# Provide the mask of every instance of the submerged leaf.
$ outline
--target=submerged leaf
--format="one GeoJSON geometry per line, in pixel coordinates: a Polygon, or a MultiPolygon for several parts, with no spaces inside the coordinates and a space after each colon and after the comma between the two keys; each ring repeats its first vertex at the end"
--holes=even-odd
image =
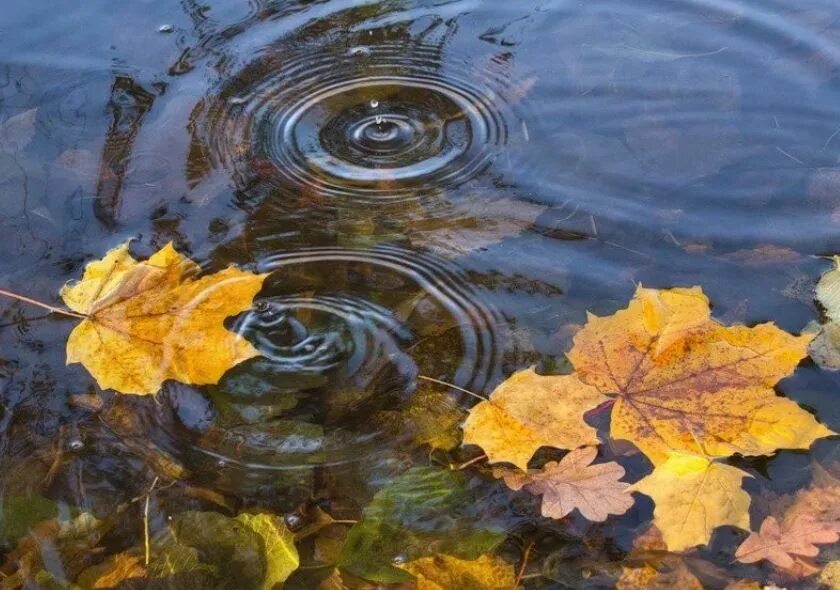
{"type": "Polygon", "coordinates": [[[481,402],[472,408],[463,428],[465,444],[475,444],[482,447],[491,462],[509,462],[524,470],[534,453],[542,446],[572,449],[582,446],[598,444],[597,432],[583,421],[579,408],[591,408],[609,400],[593,387],[586,385],[573,376],[540,376],[530,367],[514,374],[494,390],[488,401],[481,402]]]}
{"type": "Polygon", "coordinates": [[[679,551],[708,543],[714,528],[725,525],[732,525],[748,530],[750,497],[741,487],[742,479],[750,475],[736,468],[700,457],[681,453],[672,453],[667,461],[656,467],[652,473],[629,488],[645,494],[654,500],[655,506],[653,523],[661,532],[669,550],[679,551]]]}
{"type": "Polygon", "coordinates": [[[439,552],[467,559],[473,559],[490,551],[504,539],[504,534],[483,524],[484,517],[474,495],[466,486],[465,477],[462,473],[418,466],[393,479],[385,488],[377,492],[365,510],[361,521],[350,529],[337,565],[363,578],[378,582],[400,582],[410,580],[410,575],[394,566],[394,560],[400,556],[413,560],[439,552]]]}
{"type": "Polygon", "coordinates": [[[628,490],[629,484],[619,481],[626,473],[621,466],[614,462],[591,465],[597,454],[595,447],[587,447],[570,452],[559,462],[548,462],[540,471],[522,472],[505,470],[501,474],[506,484],[512,489],[517,490],[523,488],[534,494],[543,496],[541,513],[546,517],[559,519],[565,517],[576,508],[588,521],[603,522],[611,515],[619,515],[624,513],[635,503],[628,490]]]}
{"type": "Polygon", "coordinates": [[[102,260],[89,263],[81,280],[62,289],[61,296],[70,309],[87,316],[72,332],[67,342],[67,363],[83,363],[102,388],[111,388],[122,393],[155,394],[165,379],[171,379],[192,384],[214,384],[233,365],[259,354],[249,342],[224,327],[225,319],[246,310],[259,290],[266,275],[258,275],[231,267],[214,274],[196,278],[200,269],[194,262],[176,252],[171,243],[143,262],[138,262],[130,256],[127,243],[111,250],[102,260]]]}
{"type": "Polygon", "coordinates": [[[664,567],[658,569],[646,564],[640,567],[623,567],[621,576],[616,585],[616,590],[669,590],[673,589],[686,590],[703,590],[703,586],[682,561],[670,562],[664,567]]]}
{"type": "Polygon", "coordinates": [[[515,587],[515,573],[512,565],[495,556],[483,555],[474,560],[464,560],[441,554],[414,560],[400,567],[416,577],[416,590],[510,590],[515,587]]]}

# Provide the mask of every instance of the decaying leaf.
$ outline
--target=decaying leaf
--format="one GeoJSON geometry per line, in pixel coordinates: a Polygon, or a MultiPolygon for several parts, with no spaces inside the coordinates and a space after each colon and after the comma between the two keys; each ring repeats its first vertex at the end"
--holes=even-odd
{"type": "MultiPolygon", "coordinates": [[[[835,266],[823,274],[816,288],[816,297],[824,309],[829,321],[822,326],[816,325],[818,333],[810,345],[809,352],[814,361],[822,368],[834,370],[840,369],[840,255],[832,258],[835,266]]],[[[813,322],[809,326],[817,323],[813,322]]]]}
{"type": "Polygon", "coordinates": [[[102,388],[110,388],[123,393],[155,394],[166,378],[192,384],[214,384],[231,366],[259,354],[257,350],[242,337],[224,328],[224,320],[247,309],[260,288],[265,277],[231,267],[214,274],[196,278],[200,270],[197,264],[176,252],[171,242],[143,263],[137,261],[129,254],[127,243],[108,252],[103,259],[88,264],[82,280],[61,289],[63,301],[74,311],[87,316],[72,332],[67,342],[67,363],[83,363],[102,388]]]}
{"type": "Polygon", "coordinates": [[[461,441],[460,425],[463,421],[465,413],[452,396],[444,392],[436,390],[427,384],[420,384],[417,391],[403,410],[386,410],[377,413],[374,418],[387,434],[404,439],[409,439],[415,445],[427,445],[432,448],[447,451],[457,447],[461,441]]]}
{"type": "MultiPolygon", "coordinates": [[[[581,381],[616,399],[611,418],[611,437],[633,441],[656,465],[665,462],[672,450],[721,457],[739,453],[745,455],[770,454],[781,448],[807,449],[815,439],[833,434],[793,401],[777,396],[771,388],[782,378],[790,374],[805,355],[811,336],[793,336],[770,324],[726,327],[710,318],[709,301],[699,288],[660,290],[640,288],[627,308],[607,317],[589,316],[586,326],[574,337],[574,346],[568,355],[581,381]]],[[[579,407],[578,415],[593,406],[579,407]]]]}
{"type": "Polygon", "coordinates": [[[444,554],[439,554],[419,559],[399,566],[416,577],[416,590],[512,590],[515,586],[515,573],[512,565],[497,557],[489,555],[483,555],[474,560],[464,560],[444,554]]]}
{"type": "Polygon", "coordinates": [[[832,561],[825,565],[819,577],[819,582],[830,590],[840,590],[840,561],[832,561]]]}
{"type": "Polygon", "coordinates": [[[748,530],[750,497],[741,487],[742,479],[750,476],[737,468],[698,456],[681,453],[672,453],[668,459],[647,476],[629,488],[644,494],[655,500],[654,524],[661,532],[669,550],[678,551],[708,543],[714,528],[725,525],[732,525],[748,530]]]}
{"type": "Polygon", "coordinates": [[[616,590],[670,590],[674,589],[685,590],[703,590],[703,586],[682,561],[675,561],[659,569],[647,564],[640,567],[623,567],[621,576],[616,584],[616,590]]]}
{"type": "Polygon", "coordinates": [[[110,557],[102,563],[87,569],[79,578],[79,584],[92,590],[116,588],[123,582],[128,580],[146,577],[146,570],[141,556],[127,553],[120,553],[110,557]]]}
{"type": "Polygon", "coordinates": [[[548,462],[541,470],[528,472],[504,470],[499,473],[510,488],[516,490],[524,488],[534,494],[543,496],[541,512],[544,516],[559,519],[564,517],[576,509],[588,520],[596,522],[605,521],[609,515],[619,515],[625,513],[632,505],[634,501],[628,490],[629,484],[620,481],[626,471],[618,464],[613,462],[591,465],[597,454],[596,447],[586,447],[569,452],[560,462],[548,462]]]}
{"type": "Polygon", "coordinates": [[[836,542],[840,536],[840,525],[822,522],[806,516],[800,516],[783,528],[774,517],[769,516],[763,522],[758,532],[753,532],[738,548],[735,555],[737,560],[743,563],[752,563],[762,560],[767,560],[781,568],[788,570],[794,568],[797,563],[795,556],[806,557],[815,557],[819,552],[817,545],[836,542]]]}
{"type": "Polygon", "coordinates": [[[481,402],[472,408],[463,426],[465,444],[475,444],[482,448],[491,462],[510,462],[524,471],[534,453],[542,446],[572,449],[582,446],[598,444],[597,432],[583,421],[580,408],[593,408],[609,399],[592,387],[583,383],[573,376],[541,376],[531,368],[515,373],[493,391],[488,401],[481,402]]]}
{"type": "Polygon", "coordinates": [[[493,526],[477,504],[475,493],[467,486],[467,479],[463,473],[426,467],[415,467],[395,478],[375,495],[364,511],[362,520],[350,529],[337,564],[342,569],[370,581],[391,583],[408,581],[412,578],[404,570],[394,567],[394,560],[399,556],[411,561],[439,552],[465,559],[474,559],[493,550],[504,538],[504,534],[493,526]]]}

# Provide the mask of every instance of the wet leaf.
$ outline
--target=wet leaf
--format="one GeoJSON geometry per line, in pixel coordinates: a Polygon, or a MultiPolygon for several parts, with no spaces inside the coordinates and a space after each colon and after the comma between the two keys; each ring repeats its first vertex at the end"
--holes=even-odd
{"type": "Polygon", "coordinates": [[[0,153],[11,153],[13,154],[22,150],[32,141],[35,133],[35,124],[37,112],[37,107],[7,118],[0,126],[0,153]]]}
{"type": "Polygon", "coordinates": [[[616,585],[616,590],[669,590],[673,589],[688,590],[704,590],[702,585],[681,560],[673,561],[669,561],[667,565],[659,569],[647,564],[640,567],[623,567],[621,576],[616,585]]]}
{"type": "Polygon", "coordinates": [[[176,515],[173,520],[177,541],[199,550],[203,561],[219,566],[221,571],[235,572],[245,586],[267,590],[284,581],[300,564],[292,533],[288,531],[281,518],[266,514],[241,514],[233,519],[216,513],[189,511],[176,515]]]}
{"type": "Polygon", "coordinates": [[[815,557],[819,552],[817,545],[836,542],[840,536],[840,528],[837,524],[820,522],[809,516],[800,516],[783,528],[774,517],[769,516],[763,522],[758,532],[753,532],[738,548],[735,555],[737,560],[743,563],[754,563],[761,560],[766,560],[783,569],[788,570],[795,567],[797,562],[793,556],[808,557],[815,557]]]}
{"type": "Polygon", "coordinates": [[[750,476],[737,468],[698,456],[681,453],[672,453],[666,461],[655,468],[653,472],[632,486],[630,490],[641,492],[654,500],[655,506],[653,523],[661,532],[669,550],[679,551],[708,543],[714,528],[725,525],[732,525],[748,530],[750,497],[741,487],[742,479],[750,476]]]}
{"type": "Polygon", "coordinates": [[[628,490],[629,484],[619,481],[625,475],[625,471],[619,464],[612,462],[592,465],[597,453],[596,447],[587,447],[572,451],[559,462],[549,462],[540,470],[527,472],[504,470],[500,474],[511,489],[518,490],[524,488],[532,494],[543,496],[541,512],[546,517],[558,519],[563,518],[576,509],[588,520],[596,522],[603,522],[611,515],[619,515],[624,513],[635,503],[628,490]]]}
{"type": "Polygon", "coordinates": [[[461,443],[461,433],[460,426],[463,421],[465,413],[452,396],[444,392],[438,391],[428,385],[422,384],[404,409],[398,410],[389,410],[378,412],[374,418],[377,423],[381,424],[386,434],[401,439],[409,439],[416,446],[427,445],[432,448],[447,451],[456,448],[461,443]]]}
{"type": "Polygon", "coordinates": [[[80,576],[78,582],[82,587],[94,590],[115,588],[127,580],[146,577],[146,570],[140,556],[123,553],[119,553],[109,558],[102,563],[87,569],[80,576]]]}
{"type": "Polygon", "coordinates": [[[816,291],[816,295],[818,300],[825,309],[827,317],[833,322],[840,322],[840,256],[835,256],[831,258],[834,263],[834,268],[824,273],[817,284],[816,291]]]}
{"type": "Polygon", "coordinates": [[[416,576],[416,590],[509,590],[515,587],[515,571],[512,565],[497,557],[489,555],[483,555],[474,560],[463,560],[447,555],[435,555],[410,562],[399,567],[416,576]]]}
{"type": "Polygon", "coordinates": [[[467,488],[465,476],[461,473],[426,467],[416,467],[396,477],[384,488],[376,493],[364,512],[362,520],[351,528],[337,564],[364,579],[379,582],[400,582],[410,580],[410,574],[393,566],[397,558],[413,560],[436,553],[444,553],[467,559],[474,559],[490,551],[504,539],[504,534],[482,523],[484,517],[473,493],[467,488]]]}
{"type": "Polygon", "coordinates": [[[822,326],[813,325],[814,331],[819,330],[816,336],[810,345],[809,352],[814,361],[822,368],[834,370],[840,369],[840,323],[838,319],[840,315],[840,255],[832,258],[835,267],[824,273],[816,286],[816,297],[825,310],[826,315],[830,320],[822,326]]]}
{"type": "Polygon", "coordinates": [[[540,376],[531,367],[514,374],[494,390],[488,401],[481,402],[472,408],[463,426],[465,443],[481,446],[491,462],[509,462],[524,470],[534,453],[542,446],[572,449],[582,446],[598,444],[597,432],[583,421],[580,408],[594,408],[609,399],[592,387],[583,383],[573,376],[540,376]]]}
{"type": "MultiPolygon", "coordinates": [[[[771,387],[793,371],[805,354],[811,336],[793,336],[768,323],[752,327],[738,325],[726,327],[710,318],[709,301],[699,288],[660,290],[640,288],[627,308],[607,317],[590,316],[585,327],[574,337],[574,346],[568,355],[580,380],[617,399],[611,415],[611,437],[632,441],[657,465],[666,461],[671,451],[683,451],[722,458],[737,453],[745,455],[770,454],[781,448],[807,449],[815,439],[833,434],[794,402],[777,396],[771,387]]],[[[592,408],[591,404],[578,408],[578,415],[592,408]]]]}
{"type": "Polygon", "coordinates": [[[840,561],[831,561],[824,567],[819,577],[819,582],[825,586],[830,590],[840,590],[840,561]]]}
{"type": "Polygon", "coordinates": [[[62,289],[61,297],[73,311],[88,316],[72,331],[67,344],[67,363],[83,363],[102,388],[111,388],[122,393],[155,394],[165,379],[171,379],[192,384],[214,384],[233,365],[259,354],[254,347],[240,336],[225,329],[223,320],[247,309],[260,288],[265,277],[231,267],[212,275],[196,278],[200,270],[197,264],[177,253],[170,243],[144,262],[139,262],[130,256],[127,243],[110,251],[103,259],[88,264],[81,280],[62,289]]]}
{"type": "Polygon", "coordinates": [[[13,543],[26,534],[32,527],[41,522],[56,517],[58,513],[58,507],[55,502],[40,496],[10,496],[2,499],[2,511],[0,511],[0,543],[13,543]]]}

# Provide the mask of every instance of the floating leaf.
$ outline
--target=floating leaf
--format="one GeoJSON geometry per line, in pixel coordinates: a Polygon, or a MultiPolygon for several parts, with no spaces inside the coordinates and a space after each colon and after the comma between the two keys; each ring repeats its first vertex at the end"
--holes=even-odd
{"type": "Polygon", "coordinates": [[[365,579],[380,582],[399,582],[411,580],[410,575],[392,564],[399,555],[412,560],[440,552],[467,559],[473,559],[490,551],[504,539],[504,534],[481,522],[485,519],[473,493],[466,486],[466,478],[462,473],[426,467],[416,467],[398,476],[376,494],[365,510],[361,521],[350,529],[337,565],[365,579]]]}
{"type": "MultiPolygon", "coordinates": [[[[585,327],[575,336],[573,349],[568,355],[580,380],[617,399],[611,415],[611,436],[633,442],[657,465],[666,460],[672,450],[722,457],[738,453],[745,455],[770,454],[781,448],[807,449],[815,439],[833,434],[794,402],[777,396],[771,387],[793,371],[805,354],[811,336],[794,337],[771,324],[726,327],[710,318],[709,301],[699,288],[660,290],[640,288],[627,308],[607,317],[590,316],[585,327]]],[[[593,406],[586,405],[578,409],[578,415],[593,406]]]]}
{"type": "Polygon", "coordinates": [[[515,573],[512,565],[497,557],[489,555],[483,555],[474,560],[463,560],[447,555],[436,555],[412,561],[400,567],[416,577],[416,590],[510,590],[515,587],[515,573]]]}
{"type": "Polygon", "coordinates": [[[826,315],[830,321],[822,326],[816,325],[818,333],[810,345],[809,352],[814,361],[822,368],[834,370],[840,369],[840,321],[837,320],[840,316],[840,255],[832,258],[835,267],[824,273],[816,287],[816,297],[825,309],[826,315]]]}
{"type": "Polygon", "coordinates": [[[525,472],[506,470],[500,472],[506,484],[512,489],[517,490],[524,488],[534,494],[543,496],[541,512],[545,517],[561,519],[576,509],[588,520],[596,522],[605,521],[609,515],[619,515],[624,513],[635,503],[628,490],[629,484],[619,481],[626,473],[618,463],[613,462],[591,465],[597,454],[596,447],[587,447],[572,451],[559,462],[549,462],[539,471],[525,472]]]}
{"type": "Polygon", "coordinates": [[[88,316],[72,331],[67,344],[67,363],[83,363],[102,388],[111,388],[123,393],[152,394],[159,390],[164,380],[171,379],[192,384],[214,384],[231,366],[259,354],[257,350],[242,337],[225,329],[224,320],[247,309],[266,277],[230,267],[212,275],[196,278],[200,269],[195,263],[177,253],[170,243],[144,262],[138,262],[130,256],[127,243],[110,251],[103,259],[88,264],[82,280],[62,288],[61,295],[66,304],[75,312],[88,316]]]}
{"type": "Polygon", "coordinates": [[[473,407],[463,427],[465,444],[475,444],[482,447],[491,462],[509,462],[524,470],[534,453],[542,446],[572,449],[582,446],[599,444],[596,431],[582,420],[580,408],[593,408],[609,399],[592,387],[583,383],[573,376],[541,376],[530,368],[515,373],[494,390],[488,401],[482,402],[473,407]]]}
{"type": "Polygon", "coordinates": [[[652,473],[629,488],[645,494],[654,500],[655,506],[653,523],[661,532],[669,550],[678,551],[708,543],[714,528],[725,525],[732,525],[748,530],[750,497],[741,487],[742,479],[750,476],[737,468],[698,456],[672,452],[667,461],[656,467],[652,473]]]}
{"type": "Polygon", "coordinates": [[[766,560],[786,570],[796,567],[797,562],[793,556],[814,557],[819,553],[818,544],[835,543],[840,537],[840,525],[822,522],[806,516],[800,516],[783,528],[774,517],[768,516],[762,524],[758,532],[753,532],[738,548],[735,555],[737,560],[743,563],[752,563],[762,560],[766,560]]]}

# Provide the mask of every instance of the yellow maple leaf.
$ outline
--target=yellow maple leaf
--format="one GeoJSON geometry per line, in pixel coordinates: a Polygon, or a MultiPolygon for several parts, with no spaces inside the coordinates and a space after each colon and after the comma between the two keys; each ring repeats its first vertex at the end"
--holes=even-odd
{"type": "Polygon", "coordinates": [[[568,449],[598,444],[597,431],[585,423],[577,410],[582,407],[594,407],[609,400],[594,388],[583,383],[573,376],[541,376],[530,368],[515,373],[494,390],[487,401],[481,402],[470,409],[468,417],[463,426],[464,434],[463,443],[481,446],[491,462],[510,462],[523,470],[527,469],[528,462],[539,447],[546,446],[568,449]]]}
{"type": "Polygon", "coordinates": [[[400,566],[417,578],[416,590],[512,590],[515,586],[515,573],[512,565],[495,556],[483,555],[475,560],[464,560],[444,554],[438,554],[433,556],[420,558],[400,566]]]}
{"type": "Polygon", "coordinates": [[[751,476],[736,468],[704,457],[682,453],[671,453],[666,461],[656,467],[652,473],[630,487],[631,491],[638,491],[652,498],[655,503],[653,524],[659,529],[669,550],[679,551],[709,542],[713,529],[727,524],[749,530],[749,515],[750,497],[741,487],[742,479],[751,476]]]}
{"type": "Polygon", "coordinates": [[[104,258],[89,264],[81,281],[64,286],[60,296],[72,310],[87,317],[72,331],[67,343],[67,363],[82,363],[102,387],[125,393],[155,394],[165,379],[171,379],[192,384],[215,384],[230,367],[260,353],[241,336],[224,329],[224,320],[247,309],[261,288],[265,276],[230,267],[214,274],[197,278],[199,267],[168,244],[146,261],[138,262],[130,256],[127,243],[108,252],[104,258]]]}
{"type": "MultiPolygon", "coordinates": [[[[834,434],[791,400],[777,396],[772,388],[781,379],[790,374],[805,355],[812,335],[792,336],[770,323],[751,327],[739,325],[727,327],[711,319],[708,300],[700,288],[662,290],[639,288],[629,306],[608,317],[589,316],[586,326],[576,334],[569,357],[580,380],[617,400],[611,414],[611,437],[634,442],[656,465],[665,461],[672,450],[721,457],[739,453],[746,455],[771,454],[780,448],[807,449],[815,439],[834,434]]],[[[593,407],[589,405],[579,408],[578,415],[593,407]]]]}

